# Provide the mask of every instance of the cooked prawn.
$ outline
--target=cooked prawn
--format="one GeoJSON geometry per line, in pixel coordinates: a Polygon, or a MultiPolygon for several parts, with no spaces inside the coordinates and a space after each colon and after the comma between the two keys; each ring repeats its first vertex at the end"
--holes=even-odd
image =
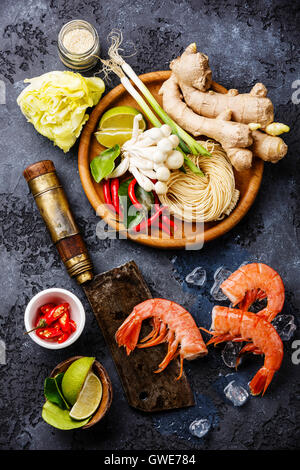
{"type": "Polygon", "coordinates": [[[262,263],[253,263],[242,266],[228,277],[220,286],[225,295],[230,299],[234,306],[238,305],[241,310],[248,310],[251,304],[256,300],[260,300],[267,297],[268,302],[266,307],[259,312],[257,314],[269,322],[273,320],[276,315],[282,310],[285,296],[284,291],[284,286],[280,275],[272,268],[262,263]]]}
{"type": "Polygon", "coordinates": [[[118,330],[115,335],[118,346],[125,346],[128,356],[136,347],[143,348],[151,347],[166,342],[168,343],[168,351],[155,374],[164,370],[174,357],[180,356],[180,372],[177,380],[182,376],[183,368],[183,359],[191,360],[207,354],[207,349],[200,332],[191,314],[181,306],[175,302],[164,299],[154,298],[145,301],[135,306],[132,312],[123,323],[118,330]],[[142,322],[147,319],[151,319],[153,328],[151,332],[138,344],[142,322]]]}
{"type": "Polygon", "coordinates": [[[255,314],[238,309],[219,306],[215,306],[212,312],[212,321],[211,330],[209,333],[213,335],[206,345],[213,344],[217,344],[226,341],[246,341],[252,342],[243,347],[240,353],[252,352],[256,354],[265,354],[264,364],[255,375],[249,385],[252,395],[257,395],[262,392],[265,393],[275,373],[280,368],[283,356],[283,344],[281,339],[272,324],[261,317],[255,314]]]}

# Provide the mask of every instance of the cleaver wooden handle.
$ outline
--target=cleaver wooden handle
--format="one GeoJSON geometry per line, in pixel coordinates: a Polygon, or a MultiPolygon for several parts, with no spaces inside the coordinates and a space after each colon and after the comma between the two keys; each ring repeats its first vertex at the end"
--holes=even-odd
{"type": "Polygon", "coordinates": [[[93,277],[93,267],[86,246],[75,221],[72,213],[65,193],[57,175],[54,163],[50,160],[44,160],[35,163],[29,166],[24,170],[23,174],[33,195],[41,215],[50,233],[51,237],[70,276],[74,278],[80,284],[90,281],[93,277]]]}

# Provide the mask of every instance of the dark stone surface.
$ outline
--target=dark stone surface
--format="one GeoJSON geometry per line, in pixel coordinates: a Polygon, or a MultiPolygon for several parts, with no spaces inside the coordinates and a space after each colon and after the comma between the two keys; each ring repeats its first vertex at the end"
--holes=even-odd
{"type": "MultiPolygon", "coordinates": [[[[1,381],[0,396],[1,418],[0,447],[6,449],[295,449],[299,440],[296,399],[299,395],[299,366],[292,364],[292,341],[284,344],[285,353],[282,367],[264,398],[251,398],[243,408],[233,408],[220,393],[220,379],[231,371],[222,362],[219,350],[212,350],[206,358],[186,364],[185,368],[197,398],[197,405],[193,408],[165,414],[145,415],[133,410],[128,406],[106,345],[82,291],[67,276],[45,230],[22,175],[23,169],[32,162],[45,158],[53,159],[66,190],[72,207],[84,234],[97,271],[103,271],[134,258],[154,294],[180,302],[193,313],[198,324],[209,327],[213,300],[209,293],[215,269],[223,264],[233,271],[245,260],[257,260],[265,262],[278,270],[284,281],[287,293],[284,312],[299,316],[300,301],[299,282],[300,267],[299,246],[300,215],[299,206],[299,123],[300,105],[292,104],[292,84],[299,77],[299,1],[251,1],[229,0],[224,2],[188,0],[179,2],[152,0],[146,1],[40,0],[0,0],[0,78],[6,83],[6,105],[0,105],[1,162],[0,208],[1,230],[1,292],[0,337],[6,346],[6,365],[0,365],[1,381]],[[262,81],[268,88],[276,110],[276,120],[285,122],[292,127],[285,139],[289,146],[288,156],[277,165],[266,164],[263,182],[257,200],[243,221],[227,235],[196,252],[169,252],[155,251],[124,240],[98,240],[95,232],[98,221],[84,194],[78,175],[76,145],[67,156],[37,133],[21,114],[15,100],[23,86],[23,79],[57,69],[64,69],[57,56],[56,41],[60,26],[74,18],[84,18],[96,25],[100,35],[103,55],[107,52],[106,36],[112,28],[121,28],[126,40],[135,41],[138,53],[129,60],[137,73],[166,69],[170,60],[178,55],[190,43],[195,41],[201,50],[209,55],[215,79],[226,86],[248,91],[256,81],[262,81]],[[48,426],[41,418],[44,379],[58,362],[75,354],[94,355],[108,370],[114,386],[114,398],[111,410],[102,423],[87,431],[62,432],[48,426]],[[41,290],[53,286],[65,287],[78,295],[84,303],[87,315],[86,329],[78,342],[65,350],[51,351],[39,347],[23,334],[23,316],[26,305],[32,296],[41,290]],[[214,425],[206,439],[198,440],[188,434],[188,427],[193,418],[210,416],[214,425]],[[196,266],[203,266],[207,271],[208,278],[204,288],[189,288],[184,281],[186,275],[196,266]]],[[[250,358],[239,368],[238,376],[248,381],[261,364],[261,359],[250,358]]],[[[299,339],[299,330],[293,339],[299,339]]]]}

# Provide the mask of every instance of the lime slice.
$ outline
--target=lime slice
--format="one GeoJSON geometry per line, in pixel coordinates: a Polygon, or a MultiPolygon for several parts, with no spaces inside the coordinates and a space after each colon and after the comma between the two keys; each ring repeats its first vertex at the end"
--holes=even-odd
{"type": "Polygon", "coordinates": [[[95,135],[98,142],[103,146],[109,148],[113,147],[117,144],[121,146],[127,141],[131,139],[132,135],[132,129],[117,129],[119,130],[113,129],[104,129],[106,130],[96,132],[95,135]]]}
{"type": "MultiPolygon", "coordinates": [[[[109,128],[125,128],[132,129],[133,124],[133,120],[136,115],[141,114],[141,112],[132,107],[128,106],[116,106],[118,107],[111,108],[102,115],[99,125],[99,129],[103,130],[109,128]]],[[[146,129],[146,123],[141,120],[140,125],[140,129],[146,129]]]]}
{"type": "Polygon", "coordinates": [[[66,371],[63,377],[61,385],[63,394],[67,401],[73,406],[77,399],[89,372],[95,359],[94,357],[82,357],[72,363],[66,371]]]}
{"type": "Polygon", "coordinates": [[[70,412],[70,417],[76,420],[83,420],[91,416],[97,409],[100,403],[102,396],[102,385],[98,377],[92,372],[90,372],[87,377],[83,386],[80,392],[77,400],[70,412]]]}
{"type": "MultiPolygon", "coordinates": [[[[110,109],[103,114],[100,121],[98,130],[95,134],[97,141],[102,145],[106,147],[112,147],[117,144],[121,146],[128,140],[130,139],[132,135],[133,121],[135,116],[142,113],[133,107],[125,106],[119,106],[110,109]]],[[[146,123],[143,118],[139,123],[139,127],[143,132],[146,128],[146,123]]]]}

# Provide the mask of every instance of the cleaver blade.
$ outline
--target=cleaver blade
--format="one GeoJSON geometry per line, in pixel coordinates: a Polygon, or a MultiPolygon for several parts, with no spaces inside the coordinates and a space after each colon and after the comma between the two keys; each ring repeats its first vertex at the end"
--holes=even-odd
{"type": "Polygon", "coordinates": [[[162,373],[155,374],[154,372],[166,354],[167,348],[166,344],[159,345],[151,348],[140,349],[136,348],[128,357],[124,348],[120,348],[115,341],[115,334],[122,323],[131,312],[135,305],[152,297],[149,289],[139,269],[133,260],[119,267],[95,276],[93,280],[82,285],[112,356],[125,392],[128,402],[134,408],[147,412],[167,410],[191,406],[195,405],[193,395],[185,373],[179,381],[175,380],[179,373],[180,363],[178,359],[172,361],[162,373]]]}

